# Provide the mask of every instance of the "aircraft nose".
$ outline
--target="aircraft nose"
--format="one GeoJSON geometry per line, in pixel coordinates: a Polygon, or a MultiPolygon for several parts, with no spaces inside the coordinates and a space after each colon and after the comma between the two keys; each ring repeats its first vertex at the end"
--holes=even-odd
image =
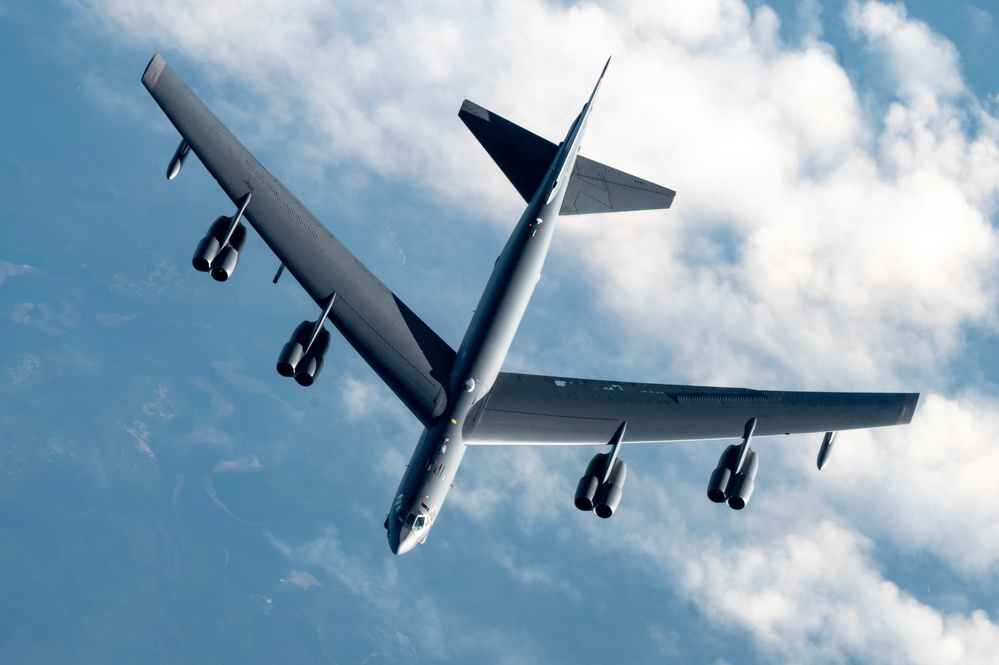
{"type": "Polygon", "coordinates": [[[388,537],[390,548],[393,554],[400,555],[409,551],[419,543],[419,535],[414,533],[413,530],[407,527],[396,520],[391,520],[388,537]]]}

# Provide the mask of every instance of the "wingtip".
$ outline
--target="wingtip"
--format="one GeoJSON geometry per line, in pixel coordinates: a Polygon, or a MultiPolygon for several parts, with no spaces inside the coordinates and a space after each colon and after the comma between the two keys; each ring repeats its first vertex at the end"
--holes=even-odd
{"type": "Polygon", "coordinates": [[[166,64],[164,59],[157,51],[154,55],[147,66],[141,80],[147,89],[151,90],[155,85],[166,64]]]}
{"type": "Polygon", "coordinates": [[[904,395],[903,402],[901,407],[897,424],[910,424],[914,414],[920,395],[919,393],[910,393],[904,395]]]}

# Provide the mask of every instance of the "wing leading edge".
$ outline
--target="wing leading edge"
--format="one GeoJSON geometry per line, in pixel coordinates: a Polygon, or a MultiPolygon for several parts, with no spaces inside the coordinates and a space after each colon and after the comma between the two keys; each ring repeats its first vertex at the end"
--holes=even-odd
{"type": "Polygon", "coordinates": [[[507,373],[501,373],[490,393],[474,410],[463,437],[469,445],[561,445],[606,444],[622,421],[627,421],[627,443],[742,438],[747,421],[757,417],[756,436],[831,431],[907,424],[911,421],[919,394],[891,393],[796,392],[601,381],[507,373]]]}
{"type": "Polygon", "coordinates": [[[267,171],[206,106],[157,53],[145,71],[141,80],[156,102],[234,203],[251,191],[252,196],[244,216],[319,306],[324,307],[333,293],[337,294],[329,319],[390,388],[425,425],[444,410],[455,352],[356,258],[279,181],[267,171]]]}

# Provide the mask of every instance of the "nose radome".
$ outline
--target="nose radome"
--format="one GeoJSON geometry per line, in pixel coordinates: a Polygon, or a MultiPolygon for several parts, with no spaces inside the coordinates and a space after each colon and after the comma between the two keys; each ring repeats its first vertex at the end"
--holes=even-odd
{"type": "Polygon", "coordinates": [[[418,534],[413,533],[413,530],[395,521],[395,524],[390,524],[389,535],[389,542],[390,548],[393,554],[400,555],[409,551],[418,544],[420,540],[418,534]]]}

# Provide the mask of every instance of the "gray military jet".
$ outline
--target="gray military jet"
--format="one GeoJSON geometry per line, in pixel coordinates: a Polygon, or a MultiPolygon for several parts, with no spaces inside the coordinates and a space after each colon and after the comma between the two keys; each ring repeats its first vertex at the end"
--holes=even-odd
{"type": "Polygon", "coordinates": [[[622,443],[742,439],[725,449],[708,483],[708,498],[736,509],[744,508],[753,492],[759,459],[750,446],[752,437],[825,431],[818,458],[820,470],[827,461],[836,431],[910,423],[919,394],[793,392],[603,381],[502,372],[502,366],[539,277],[560,216],[670,208],[674,192],[577,154],[602,77],[558,146],[467,100],[458,114],[528,204],[498,258],[457,353],[369,271],[281,183],[262,166],[157,53],[144,72],[141,81],[183,137],[166,171],[174,179],[192,150],[237,207],[235,214],[218,217],[197,247],[192,264],[222,282],[232,275],[248,237],[242,220],[251,224],[281,261],[275,283],[286,267],[317,304],[321,315],[298,325],[278,357],[277,371],[308,387],[322,370],[331,337],[324,323],[331,322],[425,427],[397,491],[384,524],[392,553],[401,554],[424,542],[438,516],[468,445],[605,445],[609,450],[593,457],[576,487],[575,507],[608,519],[619,506],[627,468],[619,453],[622,443]]]}

